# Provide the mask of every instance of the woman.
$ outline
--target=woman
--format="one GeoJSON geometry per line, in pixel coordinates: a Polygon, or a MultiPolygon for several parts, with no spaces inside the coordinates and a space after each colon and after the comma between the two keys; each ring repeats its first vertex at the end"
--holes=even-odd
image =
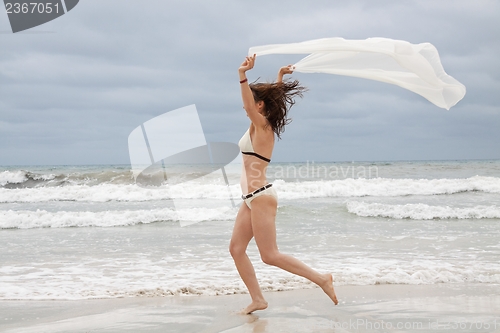
{"type": "Polygon", "coordinates": [[[280,69],[276,83],[265,83],[249,84],[245,72],[253,68],[255,60],[255,54],[251,57],[247,57],[239,68],[239,74],[243,104],[251,123],[249,128],[238,144],[243,154],[243,167],[242,188],[243,192],[248,194],[242,196],[245,202],[240,207],[235,223],[229,249],[238,271],[252,298],[252,302],[242,312],[246,314],[267,308],[268,304],[264,298],[258,283],[253,266],[246,253],[246,249],[249,242],[254,237],[262,259],[264,263],[275,266],[297,275],[304,277],[317,284],[332,300],[336,305],[338,303],[333,286],[333,279],[331,274],[320,274],[292,256],[280,253],[276,243],[276,233],[275,220],[277,208],[277,196],[272,184],[268,184],[266,180],[266,169],[272,154],[276,134],[280,139],[280,135],[284,130],[284,126],[291,120],[287,118],[288,109],[294,104],[293,96],[301,96],[305,88],[299,85],[298,81],[288,82],[282,82],[283,75],[293,73],[290,65],[280,69]]]}

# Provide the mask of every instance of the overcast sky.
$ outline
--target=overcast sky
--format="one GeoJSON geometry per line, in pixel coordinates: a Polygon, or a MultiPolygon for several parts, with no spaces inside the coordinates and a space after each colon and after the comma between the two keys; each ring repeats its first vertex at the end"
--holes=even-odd
{"type": "MultiPolygon", "coordinates": [[[[117,164],[129,164],[127,139],[132,130],[149,119],[180,107],[196,104],[207,141],[237,142],[248,126],[248,121],[240,99],[237,69],[251,46],[279,43],[288,43],[328,37],[351,39],[382,37],[405,40],[413,43],[430,42],[438,49],[445,71],[467,87],[466,97],[448,111],[437,107],[422,97],[396,86],[362,79],[324,74],[293,73],[310,90],[291,110],[293,121],[275,147],[273,161],[376,161],[401,160],[500,159],[500,2],[475,0],[380,1],[249,1],[81,0],[74,9],[58,19],[26,31],[12,34],[6,12],[0,9],[0,165],[117,164]]],[[[257,58],[256,68],[248,74],[249,79],[274,80],[279,67],[300,60],[300,55],[274,55],[257,58]]]]}

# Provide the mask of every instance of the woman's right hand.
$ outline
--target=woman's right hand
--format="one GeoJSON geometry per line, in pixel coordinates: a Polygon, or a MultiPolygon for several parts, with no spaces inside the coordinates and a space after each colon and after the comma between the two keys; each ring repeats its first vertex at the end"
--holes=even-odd
{"type": "Polygon", "coordinates": [[[254,66],[256,56],[255,54],[251,57],[249,57],[247,56],[244,62],[240,65],[239,69],[238,69],[240,73],[244,73],[249,70],[253,68],[254,66]]]}

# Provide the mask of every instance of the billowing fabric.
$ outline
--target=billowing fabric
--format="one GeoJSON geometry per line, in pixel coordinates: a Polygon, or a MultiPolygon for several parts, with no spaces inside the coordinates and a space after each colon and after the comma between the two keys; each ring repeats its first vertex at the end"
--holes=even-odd
{"type": "Polygon", "coordinates": [[[393,84],[417,93],[439,107],[449,109],[464,97],[466,90],[465,86],[444,71],[436,48],[431,43],[412,44],[406,41],[383,38],[371,38],[364,40],[346,40],[342,38],[325,38],[298,43],[257,46],[249,48],[249,55],[255,54],[259,56],[271,54],[310,54],[294,65],[294,71],[306,73],[324,73],[358,77],[393,84]]]}

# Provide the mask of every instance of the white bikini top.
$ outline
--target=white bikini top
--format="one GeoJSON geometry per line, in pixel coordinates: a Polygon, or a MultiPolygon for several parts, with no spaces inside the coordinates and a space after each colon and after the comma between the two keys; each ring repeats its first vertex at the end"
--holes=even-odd
{"type": "Polygon", "coordinates": [[[245,132],[245,133],[240,140],[238,144],[242,153],[242,154],[251,155],[255,156],[267,162],[270,162],[271,160],[257,153],[255,153],[251,140],[249,129],[245,132]]]}

